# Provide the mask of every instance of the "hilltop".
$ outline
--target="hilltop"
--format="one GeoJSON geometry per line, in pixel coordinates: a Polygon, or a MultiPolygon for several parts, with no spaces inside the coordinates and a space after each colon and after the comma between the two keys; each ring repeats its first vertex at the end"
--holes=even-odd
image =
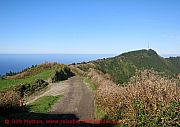
{"type": "MultiPolygon", "coordinates": [[[[147,50],[143,49],[124,53],[114,57],[95,60],[96,61],[84,62],[76,64],[67,65],[55,63],[47,63],[35,66],[33,66],[18,73],[11,73],[3,77],[0,81],[0,91],[2,91],[0,95],[1,104],[0,109],[5,113],[9,111],[14,111],[18,110],[22,113],[22,109],[30,106],[28,112],[31,116],[37,112],[44,113],[50,112],[51,115],[56,114],[56,118],[57,118],[57,114],[61,116],[62,112],[64,114],[71,112],[82,118],[91,118],[95,117],[95,119],[120,120],[124,121],[121,125],[136,126],[152,126],[150,125],[158,126],[174,126],[179,125],[178,120],[178,110],[180,105],[179,100],[179,87],[180,81],[175,78],[180,72],[180,68],[179,64],[180,60],[179,57],[175,58],[168,58],[166,59],[161,57],[152,49],[147,50]],[[29,101],[25,107],[18,103],[22,98],[29,101]],[[75,75],[79,75],[76,77],[71,77],[75,75]],[[74,111],[76,107],[78,112],[74,111]],[[78,92],[79,96],[76,96],[78,92]],[[35,97],[35,99],[31,98],[35,97]],[[57,82],[62,81],[64,82],[57,82]]],[[[40,114],[40,118],[43,115],[45,119],[48,115],[40,114]]],[[[60,119],[63,117],[58,117],[60,119]]]]}
{"type": "Polygon", "coordinates": [[[101,59],[96,60],[85,63],[77,64],[73,65],[74,69],[79,75],[83,76],[88,77],[91,84],[92,89],[96,88],[95,89],[96,93],[96,114],[100,119],[120,120],[124,122],[119,126],[175,126],[179,125],[179,112],[178,110],[180,105],[179,100],[180,96],[179,95],[180,90],[179,87],[180,82],[177,77],[180,71],[179,64],[179,58],[172,58],[166,59],[158,55],[155,51],[151,49],[147,50],[143,49],[143,50],[132,51],[130,52],[124,53],[114,57],[101,59]]]}
{"type": "Polygon", "coordinates": [[[105,73],[107,73],[111,75],[111,77],[115,83],[120,84],[121,84],[128,81],[130,77],[132,77],[135,73],[136,69],[153,69],[159,72],[163,72],[169,76],[173,76],[177,75],[180,71],[180,69],[179,64],[175,64],[172,59],[167,59],[163,58],[157,54],[154,50],[151,49],[147,50],[143,49],[143,50],[132,51],[130,52],[124,53],[120,55],[110,58],[105,59],[101,59],[94,61],[91,62],[96,65],[96,69],[97,69],[105,73]]]}

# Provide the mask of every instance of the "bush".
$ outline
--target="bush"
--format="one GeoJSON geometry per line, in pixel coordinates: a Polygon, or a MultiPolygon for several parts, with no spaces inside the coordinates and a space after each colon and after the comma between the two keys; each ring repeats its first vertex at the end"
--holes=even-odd
{"type": "Polygon", "coordinates": [[[100,85],[106,85],[110,86],[111,85],[115,85],[116,86],[115,82],[114,84],[110,79],[109,81],[110,77],[108,74],[106,74],[102,73],[102,72],[91,68],[88,73],[87,76],[91,78],[92,82],[97,85],[98,88],[100,85]]]}
{"type": "Polygon", "coordinates": [[[82,63],[75,66],[83,71],[88,72],[90,68],[95,68],[96,67],[93,63],[89,63],[82,62],[82,63]]]}
{"type": "Polygon", "coordinates": [[[69,66],[74,73],[81,76],[85,76],[86,74],[86,72],[73,65],[71,65],[69,66]]]}
{"type": "Polygon", "coordinates": [[[176,80],[172,79],[171,80],[160,75],[156,71],[152,70],[145,70],[143,71],[136,71],[135,76],[130,79],[130,82],[119,87],[113,84],[109,85],[105,83],[98,88],[96,95],[96,102],[106,113],[109,119],[121,119],[126,121],[129,125],[134,126],[179,126],[180,111],[179,113],[180,107],[180,89],[177,85],[176,80]]]}
{"type": "Polygon", "coordinates": [[[20,105],[20,101],[21,97],[20,92],[13,90],[8,90],[10,91],[2,92],[0,94],[0,109],[1,113],[6,113],[16,111],[21,109],[20,105]]]}
{"type": "Polygon", "coordinates": [[[51,77],[51,82],[53,82],[65,80],[69,78],[70,77],[74,76],[74,73],[71,72],[70,68],[69,68],[65,66],[66,67],[56,69],[53,73],[51,77]]]}
{"type": "Polygon", "coordinates": [[[20,85],[15,89],[20,92],[22,97],[31,95],[33,93],[40,90],[41,89],[47,86],[48,84],[49,83],[43,80],[39,80],[41,79],[37,80],[31,83],[25,83],[20,85]]]}

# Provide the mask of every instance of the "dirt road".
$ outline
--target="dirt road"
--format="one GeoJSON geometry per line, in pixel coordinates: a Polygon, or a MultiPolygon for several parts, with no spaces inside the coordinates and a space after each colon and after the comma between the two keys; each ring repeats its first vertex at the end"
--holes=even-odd
{"type": "Polygon", "coordinates": [[[64,82],[64,83],[68,85],[68,90],[67,88],[64,92],[64,97],[57,102],[52,108],[50,112],[50,114],[74,114],[81,120],[90,120],[94,119],[94,95],[92,91],[86,86],[81,78],[75,76],[64,82]]]}
{"type": "Polygon", "coordinates": [[[32,98],[28,100],[26,104],[29,104],[33,102],[39,98],[43,96],[56,96],[61,94],[65,95],[53,105],[51,110],[50,110],[49,114],[73,114],[80,120],[90,120],[94,119],[94,94],[92,90],[85,85],[82,78],[75,76],[73,77],[72,77],[67,80],[61,82],[55,83],[50,84],[46,91],[39,95],[32,98]]]}
{"type": "Polygon", "coordinates": [[[54,96],[61,95],[65,93],[67,93],[65,92],[69,89],[69,85],[67,81],[63,81],[58,83],[53,83],[49,85],[47,89],[44,91],[43,91],[39,94],[38,95],[29,97],[26,101],[26,104],[29,104],[33,102],[39,98],[45,96],[54,96]]]}

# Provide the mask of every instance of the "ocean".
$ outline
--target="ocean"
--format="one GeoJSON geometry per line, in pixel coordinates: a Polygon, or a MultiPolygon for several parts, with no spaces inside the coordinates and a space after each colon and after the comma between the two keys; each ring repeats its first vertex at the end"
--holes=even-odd
{"type": "Polygon", "coordinates": [[[33,65],[40,64],[46,62],[56,62],[64,64],[79,63],[84,61],[87,62],[93,60],[110,57],[114,56],[116,55],[110,54],[0,54],[0,75],[4,75],[7,72],[11,72],[9,71],[15,72],[19,72],[24,69],[33,65]]]}

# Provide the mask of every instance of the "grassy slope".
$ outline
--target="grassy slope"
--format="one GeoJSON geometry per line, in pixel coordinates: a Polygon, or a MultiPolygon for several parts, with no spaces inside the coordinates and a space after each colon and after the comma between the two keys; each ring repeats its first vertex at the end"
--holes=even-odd
{"type": "Polygon", "coordinates": [[[169,57],[171,58],[166,58],[166,60],[167,60],[173,64],[175,67],[176,65],[176,69],[177,67],[179,74],[180,72],[180,57],[169,57]]]}
{"type": "Polygon", "coordinates": [[[39,79],[43,80],[47,80],[50,76],[54,76],[52,75],[56,73],[55,72],[54,70],[58,70],[63,69],[62,77],[63,76],[65,75],[63,74],[67,74],[69,77],[69,74],[67,70],[68,69],[64,70],[65,69],[65,65],[56,63],[43,63],[45,64],[41,64],[35,67],[23,70],[22,72],[18,74],[13,76],[8,76],[4,78],[6,79],[0,79],[0,91],[4,91],[4,90],[12,88],[20,84],[25,83],[30,83],[39,79]]]}
{"type": "Polygon", "coordinates": [[[165,59],[159,56],[155,51],[151,50],[137,50],[139,51],[135,51],[121,54],[121,55],[111,58],[104,59],[95,61],[93,63],[98,67],[96,68],[102,71],[102,72],[111,74],[111,75],[116,83],[123,83],[128,81],[130,77],[134,75],[136,69],[149,69],[153,68],[158,71],[160,72],[164,72],[169,75],[172,75],[178,73],[177,69],[172,63],[165,59]]]}
{"type": "Polygon", "coordinates": [[[0,91],[3,90],[16,86],[18,84],[25,83],[29,83],[34,81],[38,79],[47,80],[50,75],[51,75],[52,71],[53,70],[44,70],[44,71],[35,75],[27,77],[23,79],[11,80],[0,80],[0,91]]]}
{"type": "Polygon", "coordinates": [[[30,109],[31,112],[40,113],[47,113],[53,104],[58,101],[62,96],[63,98],[63,95],[58,95],[60,96],[45,96],[40,98],[33,103],[29,105],[30,109]]]}

